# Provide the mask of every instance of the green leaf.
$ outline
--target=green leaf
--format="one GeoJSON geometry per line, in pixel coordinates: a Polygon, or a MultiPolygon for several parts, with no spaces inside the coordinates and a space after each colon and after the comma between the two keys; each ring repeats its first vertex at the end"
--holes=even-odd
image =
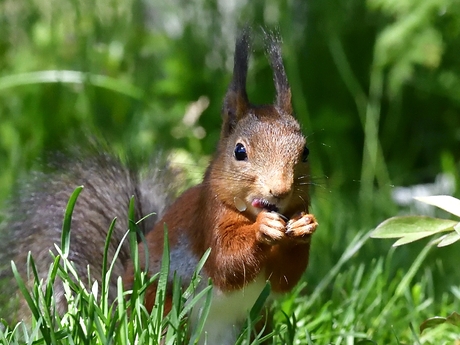
{"type": "Polygon", "coordinates": [[[392,246],[397,246],[409,243],[441,232],[452,231],[454,226],[455,226],[459,223],[456,221],[442,219],[423,216],[405,216],[401,217],[393,217],[383,222],[372,232],[371,237],[374,238],[401,238],[397,241],[392,246]]]}
{"type": "Polygon", "coordinates": [[[440,247],[448,246],[449,245],[454,243],[460,240],[460,235],[456,232],[454,231],[442,237],[441,241],[439,242],[437,246],[440,247]]]}
{"type": "Polygon", "coordinates": [[[426,329],[435,327],[446,322],[446,318],[445,317],[441,317],[438,316],[434,317],[433,317],[426,320],[420,325],[420,331],[421,333],[426,329]]]}
{"type": "Polygon", "coordinates": [[[451,196],[443,195],[437,196],[417,197],[413,198],[424,203],[438,207],[450,213],[460,217],[460,200],[455,198],[451,196]]]}
{"type": "Polygon", "coordinates": [[[402,237],[394,243],[393,244],[392,246],[395,247],[411,243],[413,242],[429,236],[433,234],[430,233],[420,233],[416,234],[412,234],[402,237]]]}
{"type": "Polygon", "coordinates": [[[424,321],[420,326],[420,333],[422,333],[425,329],[432,328],[444,323],[447,323],[460,327],[460,315],[456,312],[451,313],[448,317],[440,317],[438,316],[430,318],[424,321]]]}
{"type": "Polygon", "coordinates": [[[454,230],[460,235],[460,221],[458,224],[454,226],[454,230]]]}
{"type": "Polygon", "coordinates": [[[447,317],[447,322],[456,326],[459,326],[460,328],[460,314],[456,313],[458,312],[454,312],[447,317]]]}

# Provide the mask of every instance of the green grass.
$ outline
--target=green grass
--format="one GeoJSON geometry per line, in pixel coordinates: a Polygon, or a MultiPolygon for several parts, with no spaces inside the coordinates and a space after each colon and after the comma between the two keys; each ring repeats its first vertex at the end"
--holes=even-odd
{"type": "MultiPolygon", "coordinates": [[[[446,316],[455,310],[459,310],[459,290],[436,293],[432,272],[423,267],[432,246],[424,246],[407,270],[399,269],[392,275],[394,249],[385,256],[377,257],[365,263],[355,259],[369,242],[369,232],[360,232],[349,243],[339,259],[328,271],[324,273],[313,288],[305,279],[289,294],[275,301],[271,307],[274,313],[274,330],[268,334],[254,332],[254,325],[269,293],[268,285],[251,312],[237,344],[259,344],[263,341],[273,344],[450,344],[458,337],[458,328],[446,325],[427,329],[421,334],[418,329],[423,320],[438,314],[446,316]]],[[[168,315],[163,317],[166,282],[169,272],[169,253],[166,228],[165,245],[161,271],[150,279],[136,267],[135,282],[132,291],[124,291],[120,277],[117,287],[107,285],[108,277],[111,273],[111,266],[104,255],[103,266],[106,273],[101,284],[88,287],[81,281],[87,277],[78,277],[67,257],[68,246],[72,236],[71,227],[71,213],[81,188],[77,188],[69,200],[64,221],[61,247],[51,266],[46,280],[39,281],[33,258],[29,259],[29,274],[34,277],[33,287],[28,288],[12,263],[12,267],[21,292],[32,312],[33,320],[32,324],[5,325],[0,331],[0,338],[3,344],[160,344],[161,340],[166,344],[189,344],[199,339],[211,300],[212,284],[200,291],[194,290],[200,280],[199,272],[205,261],[206,255],[201,261],[189,287],[183,290],[176,278],[173,288],[173,309],[168,315]],[[53,297],[53,286],[56,280],[63,280],[68,303],[68,312],[61,316],[56,312],[53,297]],[[156,303],[151,313],[147,312],[143,304],[145,288],[154,280],[158,285],[156,303]],[[191,309],[199,304],[203,309],[200,325],[193,330],[188,325],[187,316],[191,309]],[[108,289],[118,288],[117,301],[108,301],[108,289]]],[[[138,229],[135,222],[130,221],[130,228],[125,239],[136,242],[138,229]]],[[[137,245],[132,245],[133,257],[137,258],[137,245]]],[[[311,267],[310,271],[320,273],[321,267],[311,267]]],[[[133,215],[132,202],[128,213],[131,220],[133,215]]]]}
{"type": "MultiPolygon", "coordinates": [[[[203,305],[203,316],[209,308],[211,288],[210,284],[200,291],[195,291],[200,282],[199,272],[205,261],[207,253],[200,262],[188,288],[182,290],[180,283],[176,278],[172,288],[174,305],[170,313],[164,317],[164,299],[169,271],[169,250],[166,228],[165,233],[164,253],[161,271],[152,277],[148,277],[137,268],[133,289],[129,291],[124,291],[121,276],[118,280],[118,286],[107,286],[108,276],[112,275],[112,265],[107,265],[107,245],[105,249],[103,263],[105,275],[100,286],[96,283],[88,287],[81,281],[87,278],[78,276],[67,256],[71,235],[71,218],[73,207],[82,188],[78,187],[72,195],[67,208],[62,233],[61,249],[57,248],[58,254],[51,265],[46,280],[40,282],[33,258],[29,257],[28,267],[34,282],[30,290],[12,262],[12,269],[22,295],[29,307],[33,317],[31,325],[21,323],[10,328],[4,323],[5,327],[0,333],[0,338],[6,344],[20,344],[25,343],[48,344],[130,344],[138,342],[144,344],[159,344],[163,338],[166,344],[188,344],[188,336],[186,320],[189,311],[199,303],[203,305]],[[68,311],[63,315],[57,313],[53,297],[53,287],[58,280],[63,282],[68,303],[68,311]],[[151,313],[147,312],[143,304],[145,289],[154,280],[158,286],[155,304],[151,313]],[[117,301],[108,301],[109,289],[117,289],[117,301]]],[[[130,222],[131,226],[125,239],[134,235],[135,242],[138,231],[135,222],[130,222]]],[[[202,330],[202,325],[190,331],[190,339],[198,339],[202,330]]],[[[137,245],[133,245],[133,257],[137,257],[137,245]]],[[[110,242],[110,235],[116,220],[114,220],[106,242],[110,242]]],[[[133,216],[133,207],[130,207],[129,214],[133,216]]]]}

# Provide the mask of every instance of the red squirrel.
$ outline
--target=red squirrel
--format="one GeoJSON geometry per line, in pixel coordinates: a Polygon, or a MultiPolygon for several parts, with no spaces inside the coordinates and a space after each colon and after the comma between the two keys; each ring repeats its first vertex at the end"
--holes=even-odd
{"type": "MultiPolygon", "coordinates": [[[[233,327],[241,324],[268,280],[274,293],[288,292],[297,284],[308,264],[311,237],[318,225],[313,215],[309,213],[309,186],[308,149],[299,124],[293,114],[290,89],[281,57],[280,40],[274,34],[265,34],[266,48],[274,75],[276,99],[273,105],[254,105],[250,103],[246,91],[246,81],[250,44],[249,30],[244,30],[238,37],[235,45],[233,78],[224,99],[222,111],[223,122],[217,150],[206,171],[202,182],[184,192],[165,212],[163,216],[146,236],[149,273],[154,274],[160,270],[164,239],[163,226],[167,225],[171,259],[171,268],[187,285],[197,263],[208,248],[212,249],[201,274],[213,281],[213,302],[205,328],[207,344],[232,344],[237,338],[233,327]]],[[[145,302],[148,310],[153,308],[157,287],[153,284],[147,289],[145,302]]],[[[128,289],[133,283],[133,266],[129,265],[124,277],[128,289]]],[[[144,244],[139,243],[140,264],[145,263],[144,244]]],[[[171,308],[171,296],[166,296],[166,311],[171,308]]],[[[195,321],[192,314],[192,328],[195,321]]]]}
{"type": "MultiPolygon", "coordinates": [[[[110,281],[110,300],[115,300],[118,275],[123,275],[126,288],[130,289],[134,280],[128,241],[122,242],[129,223],[125,216],[131,195],[135,197],[135,219],[142,219],[153,211],[157,214],[140,223],[148,248],[148,258],[144,257],[144,242],[139,244],[140,265],[148,259],[149,275],[160,271],[165,223],[168,229],[170,252],[170,270],[180,277],[183,284],[187,286],[198,262],[207,250],[212,249],[201,274],[213,282],[213,300],[201,341],[210,344],[233,344],[240,326],[268,280],[274,293],[289,292],[298,282],[308,263],[311,236],[318,226],[315,217],[309,213],[309,188],[308,149],[299,124],[293,115],[290,90],[281,57],[280,39],[272,34],[265,34],[267,51],[274,74],[276,99],[273,105],[254,106],[250,103],[246,91],[246,79],[250,46],[249,32],[245,29],[237,39],[235,48],[233,78],[225,97],[222,110],[223,122],[219,144],[202,182],[186,191],[173,203],[171,172],[168,168],[151,170],[148,177],[140,175],[98,146],[87,151],[77,149],[73,157],[58,158],[49,171],[35,173],[19,189],[9,206],[6,220],[0,226],[0,280],[8,280],[4,287],[11,289],[17,286],[10,272],[10,262],[13,258],[21,274],[32,287],[34,282],[27,273],[28,252],[35,258],[39,279],[46,280],[53,259],[49,251],[56,253],[54,245],[61,242],[62,218],[70,195],[77,185],[84,185],[73,212],[69,256],[79,277],[86,277],[89,269],[92,275],[88,286],[102,277],[102,261],[107,233],[114,217],[118,217],[107,252],[109,262],[114,258],[120,245],[110,281]]],[[[67,309],[66,295],[62,284],[58,279],[53,287],[57,311],[63,314],[67,309]]],[[[18,319],[31,318],[27,302],[23,299],[7,313],[18,319]]],[[[154,302],[156,287],[153,283],[146,292],[145,306],[151,311],[154,302]]],[[[190,316],[192,328],[196,325],[199,311],[194,310],[190,316]]],[[[166,296],[166,313],[171,309],[171,296],[166,296]]]]}

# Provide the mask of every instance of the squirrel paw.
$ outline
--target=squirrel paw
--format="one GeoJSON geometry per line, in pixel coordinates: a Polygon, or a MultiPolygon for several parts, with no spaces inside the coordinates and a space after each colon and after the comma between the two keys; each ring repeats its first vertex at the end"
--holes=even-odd
{"type": "Polygon", "coordinates": [[[286,227],[286,223],[280,215],[275,212],[271,212],[263,211],[258,214],[257,218],[257,222],[259,225],[257,233],[257,240],[260,242],[272,245],[278,242],[284,238],[286,227]]]}
{"type": "Polygon", "coordinates": [[[302,240],[306,242],[310,241],[311,234],[313,234],[317,228],[318,224],[315,218],[312,214],[306,214],[303,212],[297,216],[290,219],[287,224],[286,229],[286,235],[291,238],[298,239],[302,240]]]}

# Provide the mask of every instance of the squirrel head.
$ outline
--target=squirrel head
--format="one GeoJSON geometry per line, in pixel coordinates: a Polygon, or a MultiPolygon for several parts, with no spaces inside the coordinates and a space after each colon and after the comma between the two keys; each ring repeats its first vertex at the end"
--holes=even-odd
{"type": "Polygon", "coordinates": [[[275,211],[288,217],[298,212],[307,212],[309,203],[308,192],[309,173],[307,161],[308,153],[305,137],[302,135],[300,125],[293,115],[291,100],[291,93],[282,60],[279,37],[271,33],[265,33],[266,50],[274,73],[274,80],[276,91],[275,104],[254,106],[249,102],[246,91],[246,81],[250,44],[249,34],[247,28],[238,37],[235,48],[233,78],[225,98],[222,111],[223,122],[218,150],[207,172],[215,197],[229,206],[254,217],[262,210],[275,211]]]}

